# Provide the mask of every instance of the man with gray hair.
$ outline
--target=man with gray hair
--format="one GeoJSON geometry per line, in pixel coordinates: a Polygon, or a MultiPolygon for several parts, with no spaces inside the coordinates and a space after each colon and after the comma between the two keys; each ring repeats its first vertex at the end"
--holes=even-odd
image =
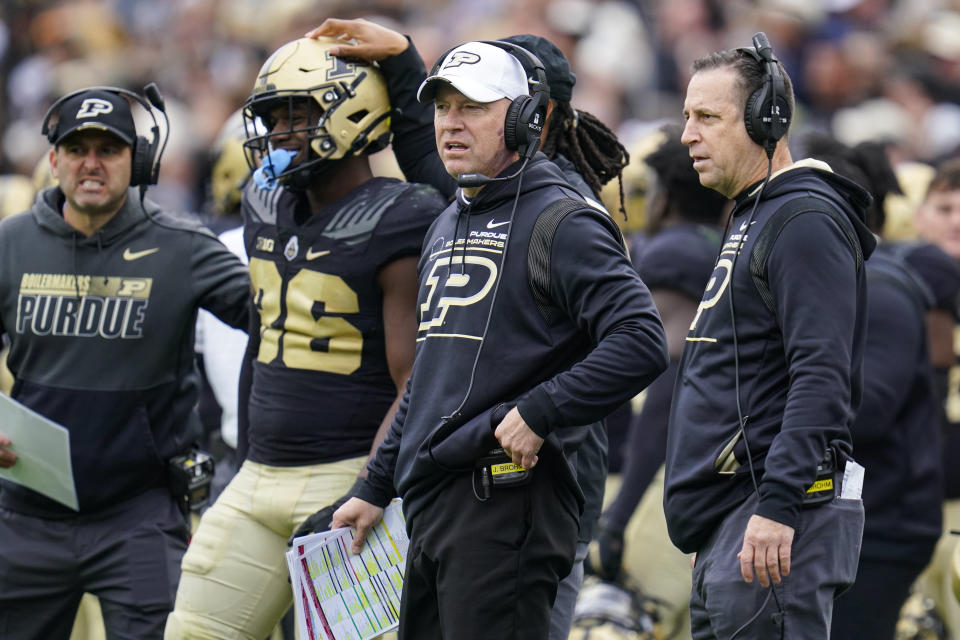
{"type": "Polygon", "coordinates": [[[466,43],[444,54],[419,89],[419,101],[434,101],[436,144],[445,169],[460,185],[454,201],[430,228],[420,262],[418,347],[414,369],[399,410],[359,492],[334,514],[334,526],[356,525],[355,552],[393,494],[402,496],[410,535],[399,635],[402,640],[428,637],[545,639],[558,583],[572,568],[583,497],[567,456],[578,448],[589,426],[647,386],[666,366],[665,334],[650,296],[626,257],[619,231],[606,214],[588,204],[544,155],[536,153],[549,94],[542,63],[518,45],[497,41],[466,43]]]}
{"type": "Polygon", "coordinates": [[[734,200],[730,229],[685,340],[668,426],[664,508],[670,538],[683,552],[696,554],[691,599],[692,637],[696,640],[739,638],[828,638],[834,597],[854,580],[865,518],[859,491],[864,471],[851,458],[850,425],[860,403],[867,312],[864,262],[877,243],[863,221],[870,194],[817,160],[792,161],[786,138],[794,102],[790,81],[761,32],[751,47],[715,53],[695,61],[683,108],[686,123],[680,140],[687,146],[701,184],[734,200]]]}

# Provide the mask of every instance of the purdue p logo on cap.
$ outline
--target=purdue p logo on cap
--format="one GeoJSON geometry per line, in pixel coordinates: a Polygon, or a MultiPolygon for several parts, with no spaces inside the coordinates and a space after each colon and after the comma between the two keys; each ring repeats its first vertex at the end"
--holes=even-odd
{"type": "Polygon", "coordinates": [[[446,60],[441,68],[445,69],[458,66],[464,64],[475,64],[479,63],[481,59],[480,56],[475,53],[468,51],[457,51],[446,60]]]}
{"type": "Polygon", "coordinates": [[[97,98],[88,98],[83,100],[81,105],[75,116],[76,119],[96,117],[100,115],[111,113],[113,110],[113,106],[109,101],[97,98]]]}
{"type": "MultiPolygon", "coordinates": [[[[127,145],[133,145],[136,138],[136,130],[129,103],[124,95],[109,88],[93,88],[74,94],[70,94],[53,105],[48,112],[43,130],[52,144],[58,145],[68,136],[78,131],[93,129],[110,132],[118,137],[127,145]]],[[[149,110],[149,104],[145,108],[149,110]]]]}

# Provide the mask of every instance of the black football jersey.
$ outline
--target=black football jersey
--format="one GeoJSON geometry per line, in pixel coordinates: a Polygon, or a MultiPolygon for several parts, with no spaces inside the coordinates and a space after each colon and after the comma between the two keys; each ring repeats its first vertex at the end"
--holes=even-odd
{"type": "Polygon", "coordinates": [[[260,316],[260,345],[253,371],[253,382],[249,403],[249,457],[256,462],[282,466],[322,463],[367,454],[380,423],[397,394],[386,360],[382,310],[382,292],[377,280],[380,269],[398,258],[419,255],[425,231],[447,203],[432,187],[386,178],[375,178],[311,216],[305,199],[283,189],[264,191],[251,184],[243,195],[244,240],[248,254],[254,302],[260,316]]]}

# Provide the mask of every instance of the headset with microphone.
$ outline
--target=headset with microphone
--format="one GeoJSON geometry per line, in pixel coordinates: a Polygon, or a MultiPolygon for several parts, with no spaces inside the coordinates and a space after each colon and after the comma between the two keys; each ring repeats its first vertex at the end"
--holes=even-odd
{"type": "MultiPolygon", "coordinates": [[[[523,162],[518,171],[508,176],[495,178],[476,173],[461,174],[456,181],[460,188],[473,188],[482,186],[491,182],[511,180],[519,175],[539,148],[542,131],[545,124],[547,109],[550,97],[550,92],[544,65],[540,59],[527,49],[507,41],[479,41],[505,50],[520,62],[525,72],[532,95],[523,95],[516,97],[508,108],[505,118],[504,141],[507,149],[517,151],[523,162]]],[[[453,48],[441,55],[431,72],[430,76],[436,75],[453,48]]]]}
{"type": "MultiPolygon", "coordinates": [[[[737,51],[754,59],[760,66],[764,76],[762,85],[746,99],[744,121],[748,134],[753,141],[764,148],[768,159],[768,165],[765,178],[758,190],[744,228],[749,228],[756,215],[758,205],[762,198],[765,188],[772,176],[772,157],[778,142],[789,128],[791,112],[786,92],[786,86],[770,44],[764,32],[758,32],[753,37],[753,47],[738,48],[737,51]]],[[[740,395],[739,344],[736,326],[736,315],[732,285],[727,296],[733,335],[736,405],[754,489],[759,496],[758,482],[753,467],[746,430],[747,418],[742,409],[740,395]]],[[[747,233],[741,233],[730,269],[732,274],[746,238],[747,233]]],[[[732,209],[727,221],[729,225],[733,215],[732,209]]]]}
{"type": "MultiPolygon", "coordinates": [[[[505,119],[504,139],[506,148],[517,151],[524,161],[517,171],[507,176],[495,178],[476,173],[461,174],[456,182],[462,188],[479,187],[492,182],[511,180],[522,174],[529,161],[538,150],[550,95],[544,66],[537,56],[520,46],[504,41],[479,41],[505,50],[519,60],[527,77],[528,86],[534,95],[522,95],[515,98],[508,109],[505,119]]],[[[442,468],[442,464],[434,457],[432,449],[436,440],[441,439],[453,431],[462,417],[461,413],[470,398],[475,381],[478,364],[491,322],[502,278],[498,276],[495,283],[479,346],[473,362],[467,388],[458,406],[449,414],[442,417],[443,425],[429,437],[427,445],[428,453],[432,460],[442,468]]],[[[522,177],[518,182],[509,218],[512,224],[521,192],[522,177]]],[[[454,47],[440,56],[428,77],[436,75],[454,47]]],[[[506,264],[510,246],[509,240],[504,248],[501,264],[506,264]]]]}
{"type": "Polygon", "coordinates": [[[41,131],[53,145],[59,136],[59,119],[51,125],[51,120],[55,114],[59,116],[60,109],[65,102],[79,95],[92,91],[101,91],[114,94],[140,104],[150,116],[153,122],[151,127],[152,141],[143,136],[137,135],[132,146],[132,160],[130,186],[139,186],[143,189],[157,183],[160,167],[160,160],[169,139],[169,119],[165,111],[165,103],[155,82],[151,82],[144,87],[144,97],[125,89],[109,86],[99,86],[89,87],[66,94],[51,105],[43,119],[41,131]],[[165,123],[163,140],[160,144],[160,127],[154,109],[162,113],[165,123]]]}

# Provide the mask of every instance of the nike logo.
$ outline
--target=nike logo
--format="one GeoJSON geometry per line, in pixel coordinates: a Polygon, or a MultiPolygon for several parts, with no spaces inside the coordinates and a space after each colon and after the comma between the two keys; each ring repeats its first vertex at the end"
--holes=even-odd
{"type": "Polygon", "coordinates": [[[496,222],[496,223],[491,219],[486,223],[486,228],[493,229],[505,225],[510,224],[510,221],[496,222]]]}
{"type": "Polygon", "coordinates": [[[159,251],[159,248],[155,248],[139,251],[133,252],[129,247],[125,249],[122,255],[123,259],[127,261],[133,261],[150,255],[159,251]]]}
{"type": "MultiPolygon", "coordinates": [[[[746,231],[747,227],[747,223],[745,222],[740,225],[740,232],[742,232],[746,231]]],[[[751,220],[750,225],[751,226],[756,223],[756,221],[752,221],[751,220]]]]}
{"type": "Polygon", "coordinates": [[[310,261],[323,256],[330,254],[332,251],[328,250],[313,252],[312,248],[309,248],[305,255],[306,260],[310,261]]]}

